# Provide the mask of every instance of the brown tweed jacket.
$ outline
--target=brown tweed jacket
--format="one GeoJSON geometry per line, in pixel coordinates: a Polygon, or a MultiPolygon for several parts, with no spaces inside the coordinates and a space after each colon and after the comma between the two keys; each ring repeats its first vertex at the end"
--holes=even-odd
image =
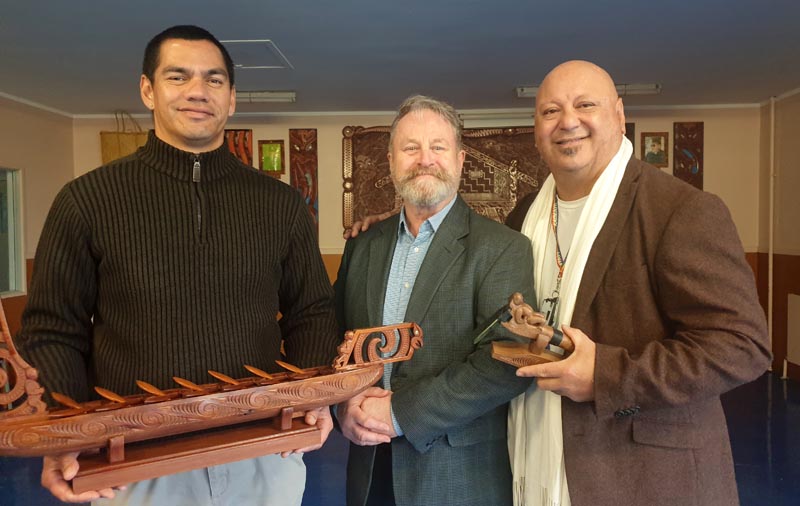
{"type": "MultiPolygon", "coordinates": [[[[764,313],[758,301],[753,274],[745,260],[741,243],[728,211],[719,198],[699,190],[636,159],[631,159],[612,207],[589,256],[577,297],[572,323],[596,342],[595,401],[579,403],[563,398],[563,433],[568,486],[573,506],[670,505],[727,506],[739,504],[727,428],[719,395],[762,374],[769,367],[770,353],[764,313]]],[[[527,199],[509,216],[508,225],[518,230],[533,199],[527,199]]]]}

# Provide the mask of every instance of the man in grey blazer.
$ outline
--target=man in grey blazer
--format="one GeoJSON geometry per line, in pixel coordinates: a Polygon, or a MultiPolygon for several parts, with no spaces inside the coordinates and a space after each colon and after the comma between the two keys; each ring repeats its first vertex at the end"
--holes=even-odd
{"type": "Polygon", "coordinates": [[[351,442],[347,473],[347,505],[511,505],[511,482],[506,439],[507,402],[527,388],[531,380],[515,376],[514,368],[491,359],[489,341],[511,335],[501,329],[476,346],[473,342],[481,327],[515,290],[532,297],[532,255],[530,243],[524,236],[471,211],[457,193],[465,154],[461,147],[461,124],[452,106],[418,95],[405,101],[393,122],[388,155],[393,183],[405,202],[401,213],[378,224],[347,243],[335,285],[338,318],[342,329],[370,327],[413,320],[423,328],[425,344],[409,362],[397,363],[386,374],[381,387],[376,386],[337,407],[337,416],[342,432],[351,442]]]}

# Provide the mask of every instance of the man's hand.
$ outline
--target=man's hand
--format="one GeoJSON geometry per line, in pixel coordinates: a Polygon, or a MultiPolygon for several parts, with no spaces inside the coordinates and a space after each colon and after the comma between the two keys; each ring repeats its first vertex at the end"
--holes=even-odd
{"type": "Polygon", "coordinates": [[[370,387],[361,393],[338,405],[337,415],[343,435],[353,443],[363,446],[368,446],[391,442],[392,437],[396,435],[391,422],[391,415],[386,413],[386,406],[390,406],[392,392],[376,387],[370,387]]]}
{"type": "Polygon", "coordinates": [[[528,377],[536,377],[538,387],[558,394],[567,397],[576,402],[594,401],[594,378],[596,345],[588,336],[578,329],[563,325],[562,329],[565,335],[573,341],[575,348],[571,355],[560,361],[522,367],[517,370],[517,376],[528,377]]]}
{"type": "Polygon", "coordinates": [[[343,236],[344,240],[357,237],[359,233],[367,231],[372,224],[382,221],[395,214],[396,210],[392,210],[381,214],[374,215],[370,215],[360,220],[353,223],[352,226],[344,231],[343,236]]]}
{"type": "MultiPolygon", "coordinates": [[[[68,481],[73,479],[77,474],[79,470],[78,456],[80,452],[72,452],[60,455],[44,457],[41,479],[41,485],[52,493],[51,494],[63,502],[74,503],[82,503],[104,498],[113,498],[115,494],[114,490],[110,488],[103,489],[96,491],[89,491],[78,494],[74,493],[68,481]]],[[[119,487],[121,491],[126,487],[119,487]]]]}
{"type": "Polygon", "coordinates": [[[321,439],[320,443],[291,451],[281,452],[281,457],[286,457],[292,454],[300,454],[310,452],[319,449],[324,444],[333,428],[333,422],[329,407],[325,406],[314,410],[307,411],[304,418],[306,424],[316,426],[321,432],[321,439]]]}
{"type": "Polygon", "coordinates": [[[392,392],[389,391],[387,395],[379,397],[366,397],[361,403],[361,410],[372,418],[381,422],[390,429],[388,435],[393,438],[397,436],[391,416],[391,400],[392,392]]]}

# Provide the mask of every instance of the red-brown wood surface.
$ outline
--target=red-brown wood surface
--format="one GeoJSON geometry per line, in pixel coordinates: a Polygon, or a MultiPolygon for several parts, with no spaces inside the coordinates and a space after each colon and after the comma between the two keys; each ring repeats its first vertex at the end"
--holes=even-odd
{"type": "Polygon", "coordinates": [[[322,433],[316,428],[296,419],[289,430],[282,430],[266,422],[258,422],[234,427],[219,432],[194,434],[173,440],[149,442],[129,447],[123,461],[109,464],[105,453],[80,457],[80,473],[72,481],[73,490],[77,493],[122,485],[148,479],[285,451],[289,451],[320,443],[322,433]]]}

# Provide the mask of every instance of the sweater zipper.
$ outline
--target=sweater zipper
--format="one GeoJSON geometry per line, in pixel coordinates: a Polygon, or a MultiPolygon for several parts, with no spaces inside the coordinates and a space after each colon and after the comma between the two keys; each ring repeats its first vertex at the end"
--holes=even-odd
{"type": "Polygon", "coordinates": [[[199,158],[195,156],[193,165],[192,174],[193,191],[194,195],[195,203],[196,227],[196,232],[198,240],[202,239],[201,235],[202,227],[202,211],[199,184],[201,180],[201,166],[199,158]]]}

